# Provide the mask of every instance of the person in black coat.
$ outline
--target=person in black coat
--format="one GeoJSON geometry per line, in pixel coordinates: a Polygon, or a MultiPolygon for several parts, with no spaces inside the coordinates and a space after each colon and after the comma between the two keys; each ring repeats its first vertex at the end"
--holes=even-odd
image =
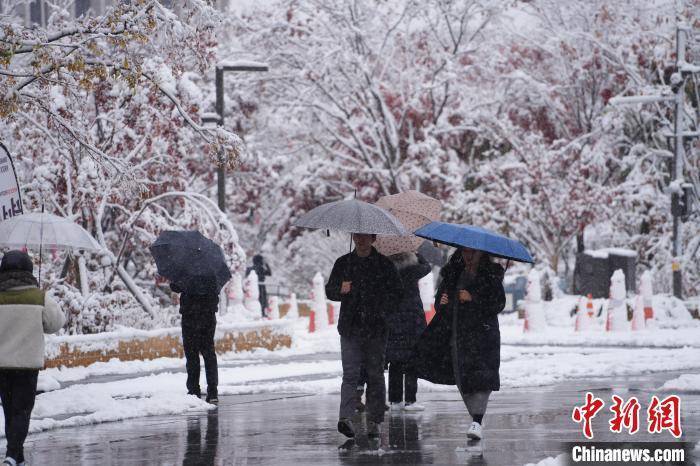
{"type": "Polygon", "coordinates": [[[258,277],[259,299],[261,309],[262,317],[266,317],[266,312],[268,305],[268,300],[265,281],[267,276],[271,276],[271,270],[269,266],[265,261],[262,255],[258,254],[253,256],[253,265],[246,270],[246,276],[248,276],[251,271],[255,271],[258,277]]]}
{"type": "Polygon", "coordinates": [[[206,401],[210,403],[218,403],[218,367],[214,341],[216,325],[216,313],[218,309],[219,297],[213,288],[210,294],[192,294],[184,292],[182,288],[175,283],[171,283],[170,288],[177,293],[181,293],[180,300],[181,327],[182,331],[183,347],[186,360],[187,379],[186,386],[189,394],[201,397],[201,390],[199,382],[201,369],[199,357],[200,353],[204,360],[207,383],[207,392],[206,401]]]}
{"type": "Polygon", "coordinates": [[[473,420],[467,434],[470,439],[482,439],[482,422],[491,391],[500,390],[499,370],[500,362],[500,333],[497,315],[505,307],[505,296],[503,283],[504,269],[492,261],[486,252],[461,247],[441,270],[441,281],[436,294],[436,314],[416,346],[414,371],[418,377],[440,384],[456,385],[473,420]]]}
{"type": "Polygon", "coordinates": [[[417,281],[430,272],[431,266],[421,255],[413,253],[403,253],[389,256],[399,272],[402,284],[402,294],[395,311],[386,316],[389,327],[386,356],[389,366],[389,400],[392,411],[402,409],[409,411],[418,411],[424,408],[416,403],[417,385],[417,378],[408,368],[414,347],[426,326],[426,321],[417,281]],[[404,399],[404,384],[405,386],[405,405],[401,406],[404,399]]]}
{"type": "Polygon", "coordinates": [[[370,437],[378,437],[379,427],[384,417],[384,406],[386,390],[383,372],[387,332],[385,313],[395,307],[400,295],[401,281],[396,269],[390,260],[377,252],[372,245],[377,235],[353,234],[355,250],[337,259],[325,288],[328,299],[341,302],[338,329],[341,339],[341,353],[343,373],[338,431],[349,437],[354,437],[355,433],[351,420],[356,408],[356,393],[361,367],[365,368],[367,376],[367,432],[370,437]]]}

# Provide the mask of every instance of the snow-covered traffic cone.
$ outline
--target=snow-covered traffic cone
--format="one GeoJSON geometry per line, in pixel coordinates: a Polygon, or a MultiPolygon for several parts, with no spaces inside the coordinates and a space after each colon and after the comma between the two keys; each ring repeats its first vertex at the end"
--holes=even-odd
{"type": "Polygon", "coordinates": [[[633,312],[631,327],[633,331],[645,330],[644,307],[642,298],[638,295],[635,299],[635,306],[633,312]]]}
{"type": "Polygon", "coordinates": [[[422,303],[426,321],[429,324],[435,314],[434,297],[435,293],[434,284],[434,276],[432,272],[430,272],[418,281],[419,292],[422,303]]]}
{"type": "Polygon", "coordinates": [[[249,312],[244,305],[244,294],[241,275],[237,273],[234,273],[227,289],[229,301],[229,310],[226,316],[226,320],[231,321],[249,320],[250,317],[249,312]]]}
{"type": "Polygon", "coordinates": [[[577,308],[577,314],[576,318],[575,331],[588,331],[592,329],[594,324],[594,311],[593,306],[592,295],[588,294],[586,298],[586,302],[585,307],[581,305],[581,301],[580,299],[577,308]]]}
{"type": "Polygon", "coordinates": [[[295,319],[299,319],[299,311],[297,298],[296,293],[291,293],[289,300],[289,307],[287,312],[285,318],[295,319]]]}
{"type": "Polygon", "coordinates": [[[625,302],[626,297],[625,278],[624,273],[618,269],[613,274],[611,278],[610,298],[607,312],[606,331],[625,331],[629,329],[627,322],[627,310],[625,302]]]}
{"type": "Polygon", "coordinates": [[[327,302],[325,294],[324,279],[319,271],[313,278],[313,288],[311,305],[311,309],[315,312],[316,324],[318,328],[325,329],[329,324],[327,308],[327,302]]]}
{"type": "Polygon", "coordinates": [[[652,277],[651,272],[647,270],[642,274],[641,278],[640,289],[640,293],[642,297],[644,310],[644,315],[645,321],[654,320],[654,315],[652,303],[653,290],[652,283],[652,277]]]}
{"type": "Polygon", "coordinates": [[[279,298],[276,296],[271,296],[269,299],[269,308],[268,306],[269,311],[267,315],[270,319],[274,319],[275,320],[280,318],[279,303],[279,298]]]}
{"type": "Polygon", "coordinates": [[[594,312],[593,302],[592,295],[590,292],[587,296],[586,313],[587,317],[592,324],[595,315],[594,312]]]}
{"type": "Polygon", "coordinates": [[[249,314],[255,318],[261,318],[262,314],[262,308],[259,299],[258,277],[255,271],[251,271],[244,283],[244,296],[245,294],[244,305],[249,312],[249,314]]]}
{"type": "Polygon", "coordinates": [[[524,332],[540,332],[545,330],[547,326],[541,299],[540,274],[538,270],[532,269],[528,276],[527,294],[525,300],[525,315],[524,332]]]}
{"type": "Polygon", "coordinates": [[[582,325],[581,321],[583,317],[582,315],[584,311],[583,310],[581,304],[581,299],[579,299],[576,308],[575,328],[574,329],[575,332],[580,332],[581,330],[582,325]]]}
{"type": "Polygon", "coordinates": [[[315,320],[315,311],[312,309],[309,314],[309,333],[314,333],[316,329],[315,320]]]}

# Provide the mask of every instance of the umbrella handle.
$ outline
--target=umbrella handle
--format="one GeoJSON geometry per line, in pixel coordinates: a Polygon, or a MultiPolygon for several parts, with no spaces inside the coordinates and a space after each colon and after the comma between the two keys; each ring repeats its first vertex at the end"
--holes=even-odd
{"type": "MultiPolygon", "coordinates": [[[[39,288],[41,288],[41,281],[42,259],[43,237],[43,219],[44,221],[43,215],[42,215],[42,218],[40,226],[40,242],[39,259],[40,257],[39,273],[38,280],[39,288]]],[[[45,209],[44,203],[42,201],[42,213],[43,214],[45,209]]]]}

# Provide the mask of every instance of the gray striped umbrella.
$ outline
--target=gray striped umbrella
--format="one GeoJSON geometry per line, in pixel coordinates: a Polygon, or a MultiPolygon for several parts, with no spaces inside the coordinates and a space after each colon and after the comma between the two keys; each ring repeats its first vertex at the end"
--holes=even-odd
{"type": "Polygon", "coordinates": [[[294,222],[293,226],[316,229],[329,229],[352,233],[406,236],[411,234],[404,227],[399,220],[386,210],[378,206],[360,201],[355,199],[331,202],[317,207],[303,215],[294,222]]]}

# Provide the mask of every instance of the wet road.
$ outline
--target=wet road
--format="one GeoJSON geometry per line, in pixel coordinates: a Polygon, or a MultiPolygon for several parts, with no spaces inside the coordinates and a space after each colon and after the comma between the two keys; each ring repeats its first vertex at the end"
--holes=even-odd
{"type": "MultiPolygon", "coordinates": [[[[606,402],[606,411],[593,420],[596,440],[620,441],[630,439],[622,434],[611,434],[607,428],[611,395],[618,394],[625,399],[635,395],[642,403],[642,431],[646,418],[644,414],[651,395],[663,395],[655,390],[667,380],[677,377],[679,373],[659,373],[627,379],[615,378],[568,382],[554,386],[496,392],[492,397],[485,420],[485,438],[480,445],[468,445],[465,435],[469,420],[458,393],[418,393],[427,410],[419,415],[386,416],[380,441],[371,445],[362,433],[354,445],[346,445],[344,437],[336,432],[338,395],[280,394],[223,396],[217,410],[208,413],[168,417],[153,417],[74,428],[59,429],[30,436],[27,443],[28,459],[31,465],[322,465],[419,464],[520,465],[560,454],[562,441],[582,441],[581,428],[570,419],[572,406],[582,404],[587,389],[606,402]]],[[[700,393],[682,395],[684,440],[696,443],[700,440],[700,393]]],[[[672,441],[669,433],[651,436],[645,432],[636,434],[635,440],[672,441]]]]}

